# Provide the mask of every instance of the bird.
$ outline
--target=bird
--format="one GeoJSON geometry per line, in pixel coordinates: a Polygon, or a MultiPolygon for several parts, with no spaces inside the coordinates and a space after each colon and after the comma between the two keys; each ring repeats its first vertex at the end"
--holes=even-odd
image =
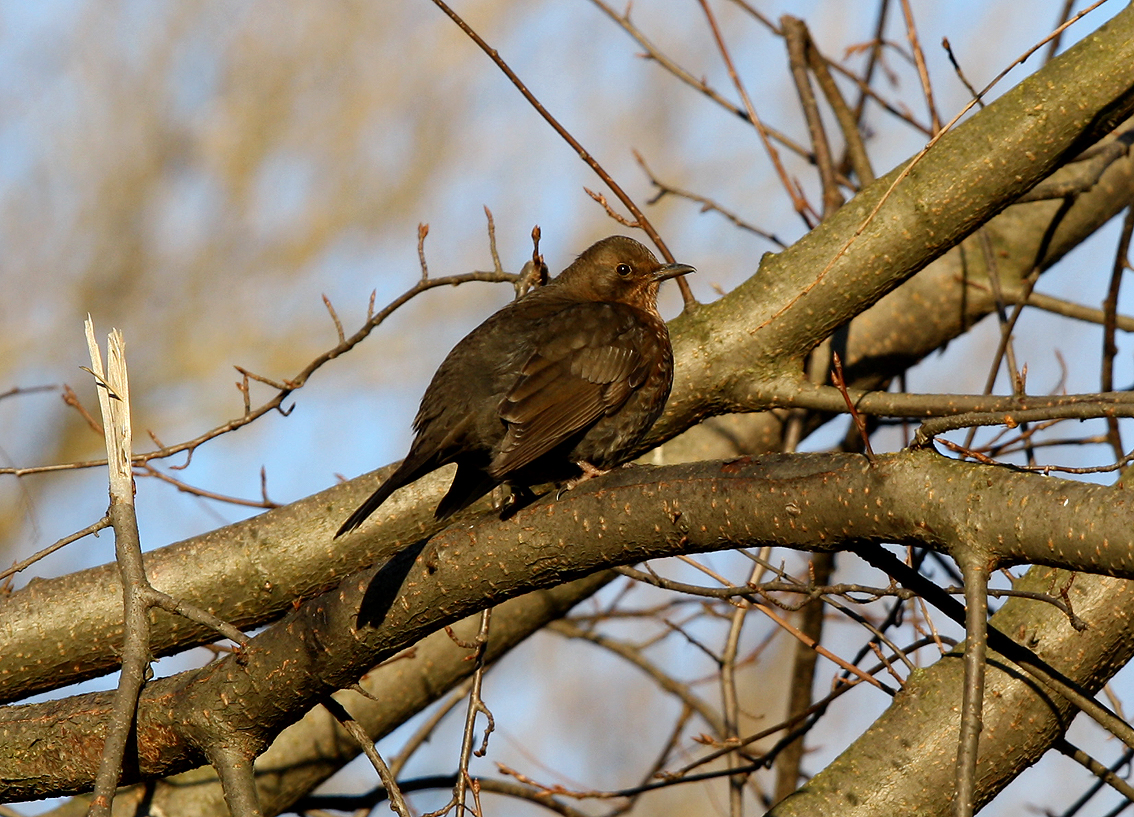
{"type": "Polygon", "coordinates": [[[424,394],[412,425],[415,435],[405,459],[380,487],[344,521],[334,538],[356,529],[396,490],[449,463],[458,464],[453,481],[434,513],[440,521],[472,504],[500,484],[508,483],[519,497],[534,485],[584,478],[624,464],[664,409],[673,382],[673,355],[667,328],[656,307],[660,282],[696,270],[685,263],[660,263],[649,249],[632,238],[615,234],[591,245],[555,278],[501,308],[455,345],[438,368],[424,394]]]}

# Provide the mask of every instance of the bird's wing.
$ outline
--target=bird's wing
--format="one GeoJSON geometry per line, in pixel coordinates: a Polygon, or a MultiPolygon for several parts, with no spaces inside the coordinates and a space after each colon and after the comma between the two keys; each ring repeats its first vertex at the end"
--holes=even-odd
{"type": "Polygon", "coordinates": [[[499,479],[531,463],[579,431],[584,431],[605,415],[616,411],[645,379],[650,365],[641,350],[646,332],[630,308],[605,302],[574,305],[549,319],[541,332],[543,336],[502,401],[498,412],[508,430],[488,471],[499,479]]]}

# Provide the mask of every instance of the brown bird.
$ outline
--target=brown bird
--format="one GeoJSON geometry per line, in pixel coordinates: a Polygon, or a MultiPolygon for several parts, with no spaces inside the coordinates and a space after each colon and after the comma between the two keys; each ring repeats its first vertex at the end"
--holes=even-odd
{"type": "Polygon", "coordinates": [[[521,491],[538,484],[568,479],[623,464],[663,410],[672,385],[674,359],[666,326],[657,310],[656,300],[660,281],[695,270],[686,264],[661,264],[644,245],[626,236],[611,236],[592,245],[557,277],[496,312],[457,344],[441,364],[426,391],[413,424],[416,435],[402,464],[343,524],[336,537],[356,528],[397,489],[450,462],[458,466],[453,482],[434,513],[440,520],[462,509],[506,481],[521,491]]]}

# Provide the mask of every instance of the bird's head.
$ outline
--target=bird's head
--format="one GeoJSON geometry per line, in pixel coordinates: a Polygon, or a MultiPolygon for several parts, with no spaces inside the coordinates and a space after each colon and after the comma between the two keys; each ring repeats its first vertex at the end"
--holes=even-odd
{"type": "Polygon", "coordinates": [[[696,270],[687,264],[661,264],[649,249],[634,239],[623,236],[612,236],[601,240],[587,249],[554,280],[557,285],[568,288],[573,296],[597,301],[626,303],[647,311],[656,311],[656,300],[660,281],[696,270]]]}

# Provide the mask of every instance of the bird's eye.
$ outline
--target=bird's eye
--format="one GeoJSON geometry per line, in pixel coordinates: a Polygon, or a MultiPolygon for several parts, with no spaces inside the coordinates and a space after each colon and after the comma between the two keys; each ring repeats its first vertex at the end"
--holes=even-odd
{"type": "Polygon", "coordinates": [[[631,275],[632,269],[630,265],[625,263],[621,263],[617,265],[616,270],[619,276],[623,277],[627,277],[631,275]]]}

